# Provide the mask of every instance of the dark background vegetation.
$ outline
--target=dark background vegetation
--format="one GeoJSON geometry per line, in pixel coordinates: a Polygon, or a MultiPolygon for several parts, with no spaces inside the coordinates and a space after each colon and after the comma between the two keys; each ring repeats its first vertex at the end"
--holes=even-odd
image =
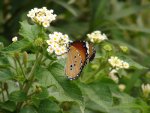
{"type": "Polygon", "coordinates": [[[123,43],[128,45],[132,51],[134,55],[135,59],[136,59],[144,65],[149,66],[150,42],[150,13],[149,15],[150,8],[150,4],[149,0],[1,0],[0,3],[0,41],[4,43],[5,46],[11,42],[12,37],[17,35],[20,26],[19,21],[27,19],[26,15],[29,10],[35,7],[39,8],[45,6],[49,9],[54,9],[55,13],[58,15],[57,20],[53,23],[51,28],[54,30],[61,31],[68,34],[74,38],[74,40],[82,38],[85,38],[85,34],[90,32],[94,30],[100,30],[108,35],[109,39],[113,39],[117,40],[113,43],[123,43]]]}
{"type": "MultiPolygon", "coordinates": [[[[54,9],[54,12],[58,15],[56,21],[51,24],[49,31],[59,31],[68,34],[72,40],[78,40],[82,39],[82,40],[86,38],[86,34],[91,32],[95,30],[99,30],[107,34],[109,39],[113,44],[117,44],[127,46],[129,49],[129,57],[140,63],[142,65],[148,68],[150,67],[150,0],[0,0],[0,42],[3,42],[4,46],[8,45],[12,42],[11,39],[14,36],[22,37],[18,35],[18,31],[20,27],[19,21],[27,20],[27,14],[29,10],[36,7],[40,8],[44,6],[50,9],[54,9]]],[[[143,83],[150,83],[150,73],[149,69],[145,70],[132,70],[129,73],[130,79],[123,80],[126,86],[125,92],[134,97],[139,97],[140,93],[138,93],[137,89],[140,89],[140,85],[143,83]]]]}

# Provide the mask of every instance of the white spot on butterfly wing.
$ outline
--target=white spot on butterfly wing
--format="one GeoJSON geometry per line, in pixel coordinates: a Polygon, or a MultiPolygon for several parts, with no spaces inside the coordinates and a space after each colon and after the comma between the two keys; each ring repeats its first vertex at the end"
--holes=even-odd
{"type": "Polygon", "coordinates": [[[90,43],[86,42],[87,53],[89,54],[89,44],[90,43]]]}

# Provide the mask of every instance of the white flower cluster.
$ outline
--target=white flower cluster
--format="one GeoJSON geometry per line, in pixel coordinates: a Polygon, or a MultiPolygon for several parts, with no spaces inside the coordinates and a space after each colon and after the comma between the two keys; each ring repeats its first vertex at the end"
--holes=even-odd
{"type": "Polygon", "coordinates": [[[54,53],[53,52],[58,56],[61,56],[65,54],[67,51],[67,47],[70,41],[68,35],[66,34],[63,35],[62,33],[58,32],[54,32],[53,34],[49,34],[49,40],[46,41],[48,45],[47,51],[50,53],[54,53]]]}
{"type": "Polygon", "coordinates": [[[143,93],[145,97],[148,97],[150,94],[150,84],[145,84],[147,85],[142,84],[142,87],[141,85],[143,93]]]}
{"type": "Polygon", "coordinates": [[[12,38],[12,41],[15,42],[18,40],[18,37],[16,36],[12,38]]]}
{"type": "Polygon", "coordinates": [[[108,61],[111,65],[112,67],[118,69],[122,68],[127,69],[129,68],[129,64],[126,62],[122,60],[115,56],[111,56],[110,60],[109,58],[108,61]]]}
{"type": "Polygon", "coordinates": [[[108,39],[106,35],[103,33],[102,35],[101,31],[95,31],[90,34],[87,34],[87,35],[91,42],[95,43],[99,43],[103,41],[104,40],[108,39]]]}
{"type": "Polygon", "coordinates": [[[45,7],[39,9],[37,8],[32,9],[28,12],[27,16],[31,18],[33,22],[34,22],[45,27],[49,27],[51,22],[55,20],[56,18],[56,14],[53,14],[53,10],[49,10],[45,7]]]}

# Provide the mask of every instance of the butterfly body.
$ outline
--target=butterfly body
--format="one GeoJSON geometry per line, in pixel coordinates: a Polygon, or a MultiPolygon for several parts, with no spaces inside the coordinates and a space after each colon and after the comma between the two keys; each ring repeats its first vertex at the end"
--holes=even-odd
{"type": "Polygon", "coordinates": [[[66,65],[65,72],[68,78],[71,80],[75,79],[79,77],[81,72],[82,72],[82,70],[87,63],[92,60],[93,60],[93,59],[95,55],[95,50],[92,44],[87,43],[89,42],[81,41],[76,41],[71,43],[70,44],[70,45],[68,49],[66,65]]]}

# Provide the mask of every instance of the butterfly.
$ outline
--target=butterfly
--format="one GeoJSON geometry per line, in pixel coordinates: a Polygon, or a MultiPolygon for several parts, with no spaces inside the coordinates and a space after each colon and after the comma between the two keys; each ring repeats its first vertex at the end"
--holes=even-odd
{"type": "Polygon", "coordinates": [[[86,64],[94,59],[95,55],[96,52],[94,47],[92,43],[89,43],[85,41],[74,41],[76,42],[71,42],[69,45],[68,49],[67,58],[66,62],[65,73],[70,80],[73,80],[79,77],[83,69],[86,64]]]}

